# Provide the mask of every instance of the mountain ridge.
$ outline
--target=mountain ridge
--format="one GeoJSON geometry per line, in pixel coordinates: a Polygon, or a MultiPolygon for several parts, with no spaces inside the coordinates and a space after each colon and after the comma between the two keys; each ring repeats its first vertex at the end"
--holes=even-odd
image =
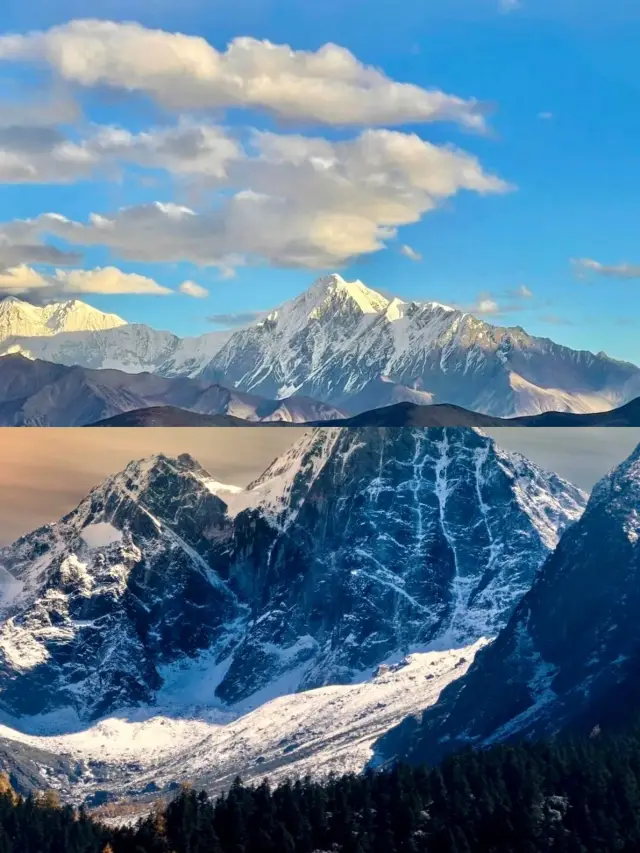
{"type": "MultiPolygon", "coordinates": [[[[283,426],[338,427],[345,428],[378,426],[399,428],[410,427],[517,427],[528,428],[624,427],[640,427],[640,397],[622,406],[609,411],[584,415],[562,412],[547,412],[536,416],[500,419],[446,404],[434,404],[427,406],[417,406],[409,402],[378,408],[353,417],[305,423],[278,421],[258,421],[263,426],[283,426]]],[[[256,422],[225,416],[207,416],[170,406],[156,406],[131,411],[102,420],[86,426],[214,426],[252,426],[256,422]]]]}
{"type": "Polygon", "coordinates": [[[116,366],[132,373],[143,367],[165,376],[199,377],[276,399],[298,393],[354,413],[402,401],[446,403],[498,417],[527,416],[550,410],[583,413],[603,411],[622,405],[640,394],[640,367],[589,351],[576,351],[547,339],[530,336],[520,327],[493,326],[464,311],[435,302],[406,301],[385,296],[359,282],[347,282],[335,273],[320,278],[306,291],[243,328],[185,340],[135,324],[96,333],[76,332],[50,338],[9,338],[1,349],[68,364],[78,363],[95,368],[116,366]]]}
{"type": "Polygon", "coordinates": [[[43,337],[51,337],[64,332],[89,331],[100,331],[125,326],[127,322],[115,314],[105,313],[77,299],[51,303],[43,306],[37,306],[9,295],[0,301],[0,342],[17,335],[43,337]]]}
{"type": "Polygon", "coordinates": [[[593,490],[583,515],[561,538],[558,546],[542,565],[534,583],[492,645],[480,653],[464,679],[444,691],[436,705],[426,710],[421,718],[406,721],[383,737],[377,745],[377,761],[398,757],[412,762],[433,761],[456,749],[530,737],[547,737],[562,733],[588,733],[596,727],[626,722],[640,706],[637,675],[640,664],[640,635],[635,614],[640,603],[637,580],[640,573],[640,519],[640,444],[629,457],[601,480],[593,490]]]}
{"type": "Polygon", "coordinates": [[[230,389],[212,382],[184,377],[167,378],[148,373],[131,374],[111,369],[93,370],[28,359],[18,354],[0,356],[0,426],[83,426],[126,412],[161,405],[167,405],[206,415],[227,415],[253,421],[287,421],[306,422],[325,416],[333,417],[340,412],[334,408],[303,397],[295,397],[276,401],[230,389]]]}
{"type": "Polygon", "coordinates": [[[68,702],[94,717],[94,703],[108,710],[114,706],[109,686],[110,667],[119,661],[118,682],[133,705],[162,686],[158,666],[214,644],[217,656],[229,661],[217,676],[216,701],[232,704],[295,672],[300,689],[345,682],[402,648],[430,645],[442,649],[466,645],[497,631],[564,527],[581,514],[585,498],[582,492],[473,430],[322,430],[307,432],[245,489],[220,484],[188,454],[172,459],[161,455],[132,463],[94,488],[72,513],[0,550],[0,562],[16,581],[0,633],[4,677],[0,674],[0,704],[26,712],[22,702],[43,711],[68,702]],[[93,651],[103,690],[78,686],[91,676],[93,665],[73,657],[84,678],[69,678],[63,663],[70,660],[65,644],[93,651]],[[142,645],[133,657],[109,649],[113,641],[122,649],[142,645]],[[171,606],[180,611],[179,633],[174,635],[171,606]],[[109,666],[98,667],[99,656],[108,654],[109,666]],[[382,624],[374,614],[388,614],[382,624]],[[47,683],[46,695],[35,687],[47,683]],[[156,662],[147,672],[145,660],[156,662]],[[335,498],[327,504],[328,488],[335,498]]]}

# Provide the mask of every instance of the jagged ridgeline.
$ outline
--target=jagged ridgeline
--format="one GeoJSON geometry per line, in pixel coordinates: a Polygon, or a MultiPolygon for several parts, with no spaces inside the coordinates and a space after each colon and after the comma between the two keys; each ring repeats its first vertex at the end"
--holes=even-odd
{"type": "Polygon", "coordinates": [[[416,650],[456,649],[498,634],[564,530],[582,514],[586,496],[576,488],[518,455],[501,450],[489,437],[474,429],[317,429],[308,433],[246,489],[221,485],[192,458],[158,456],[135,463],[101,483],[67,517],[25,536],[0,552],[0,563],[13,579],[2,605],[4,614],[0,635],[0,707],[18,729],[32,715],[46,715],[58,732],[67,719],[90,721],[133,705],[152,704],[166,698],[176,672],[204,659],[210,662],[198,701],[230,705],[268,691],[271,696],[361,678],[384,660],[416,650]]]}
{"type": "MultiPolygon", "coordinates": [[[[421,405],[446,403],[495,417],[538,414],[546,411],[603,412],[628,402],[640,396],[640,370],[633,364],[617,361],[602,353],[580,352],[528,334],[521,327],[496,327],[471,314],[436,302],[411,302],[389,298],[357,281],[349,282],[334,274],[319,278],[309,289],[243,328],[186,339],[139,324],[129,324],[76,301],[39,309],[16,300],[0,304],[0,355],[19,352],[27,358],[86,368],[116,368],[129,374],[147,371],[165,378],[184,377],[216,383],[274,401],[300,395],[353,414],[406,401],[421,405]]],[[[174,383],[171,399],[149,401],[154,389],[147,389],[145,404],[141,380],[136,385],[139,405],[175,405],[206,412],[188,403],[184,387],[174,383]]],[[[93,419],[116,414],[113,410],[93,419]]],[[[91,375],[92,385],[102,380],[91,375]]],[[[328,419],[317,415],[307,420],[328,419]]]]}

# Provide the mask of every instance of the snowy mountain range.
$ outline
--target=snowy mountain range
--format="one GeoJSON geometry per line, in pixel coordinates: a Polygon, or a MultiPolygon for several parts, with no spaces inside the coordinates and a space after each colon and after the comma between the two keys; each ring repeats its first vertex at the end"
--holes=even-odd
{"type": "Polygon", "coordinates": [[[122,791],[153,776],[168,783],[187,771],[221,785],[226,775],[307,766],[357,769],[368,759],[370,742],[465,671],[477,649],[500,631],[565,529],[581,516],[587,497],[564,480],[501,448],[478,430],[317,429],[307,433],[246,489],[219,484],[190,457],[155,457],[134,463],[99,485],[70,514],[0,550],[5,576],[0,633],[0,703],[4,724],[0,736],[21,746],[23,758],[12,771],[39,776],[49,766],[61,786],[84,795],[105,786],[122,791]]]}
{"type": "Polygon", "coordinates": [[[26,357],[72,366],[76,365],[94,369],[116,369],[128,373],[152,372],[165,377],[181,376],[195,377],[231,336],[232,331],[218,331],[194,337],[181,338],[167,331],[157,330],[143,324],[131,324],[116,315],[104,313],[80,301],[75,300],[38,307],[14,297],[9,297],[0,302],[0,354],[21,353],[26,357]]]}
{"type": "Polygon", "coordinates": [[[497,417],[529,415],[551,410],[583,413],[608,410],[640,396],[640,368],[599,354],[571,350],[548,339],[532,337],[522,329],[493,326],[465,312],[434,302],[407,302],[382,295],[359,282],[347,282],[335,273],[319,279],[306,292],[244,328],[184,340],[139,324],[96,331],[65,332],[49,337],[25,337],[23,332],[6,327],[0,352],[20,352],[31,358],[95,368],[115,367],[130,372],[149,370],[163,376],[195,376],[275,399],[298,393],[355,413],[404,401],[421,404],[448,403],[497,417]]]}
{"type": "Polygon", "coordinates": [[[506,627],[490,647],[479,654],[467,676],[444,691],[437,705],[427,709],[421,720],[410,719],[384,737],[377,746],[378,761],[397,757],[414,762],[439,760],[445,753],[470,745],[483,745],[525,736],[548,736],[564,731],[590,733],[595,727],[628,722],[640,708],[638,677],[640,666],[640,633],[637,616],[640,602],[640,445],[632,455],[595,486],[582,518],[563,535],[558,546],[543,565],[530,592],[520,602],[506,627]]]}
{"type": "Polygon", "coordinates": [[[19,354],[0,356],[0,426],[85,426],[126,412],[160,406],[186,410],[183,414],[223,415],[250,422],[297,423],[338,418],[343,414],[336,408],[298,396],[280,400],[273,400],[223,387],[208,380],[183,377],[167,378],[148,373],[133,374],[115,370],[94,370],[29,359],[19,354]]]}

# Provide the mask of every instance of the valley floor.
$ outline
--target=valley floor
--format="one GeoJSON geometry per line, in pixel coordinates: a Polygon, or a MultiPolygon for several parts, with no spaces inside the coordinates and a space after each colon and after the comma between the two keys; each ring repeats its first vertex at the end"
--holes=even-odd
{"type": "MultiPolygon", "coordinates": [[[[81,763],[86,767],[78,780],[51,779],[51,786],[57,788],[65,799],[79,802],[102,789],[119,797],[143,796],[149,785],[155,790],[168,790],[171,783],[187,780],[206,787],[211,793],[228,788],[238,774],[246,783],[267,777],[273,781],[312,775],[315,779],[361,769],[369,762],[373,742],[401,720],[433,704],[446,685],[466,672],[485,639],[465,648],[413,654],[399,664],[382,665],[370,679],[354,684],[328,687],[278,697],[245,714],[208,710],[177,716],[158,714],[158,709],[136,710],[126,717],[106,719],[85,730],[58,736],[27,735],[7,726],[0,726],[0,737],[81,763]]],[[[43,766],[39,767],[45,778],[49,771],[43,766]]]]}

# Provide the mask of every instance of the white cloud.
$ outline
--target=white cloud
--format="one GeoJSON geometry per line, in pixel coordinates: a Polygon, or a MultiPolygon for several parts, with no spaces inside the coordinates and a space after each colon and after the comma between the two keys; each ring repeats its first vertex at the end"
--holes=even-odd
{"type": "Polygon", "coordinates": [[[541,120],[552,120],[554,117],[553,113],[548,111],[538,112],[538,118],[541,120]]]}
{"type": "MultiPolygon", "coordinates": [[[[499,300],[491,293],[484,292],[477,295],[476,299],[471,304],[453,305],[463,311],[479,316],[491,316],[498,317],[525,310],[527,306],[520,302],[514,301],[505,303],[499,300]]],[[[532,292],[523,285],[515,290],[505,291],[505,295],[512,299],[525,300],[533,297],[532,292]]]]}
{"type": "Polygon", "coordinates": [[[400,247],[400,252],[406,257],[410,260],[417,262],[422,262],[422,255],[410,246],[405,244],[400,247]]]}
{"type": "Polygon", "coordinates": [[[571,262],[577,275],[583,277],[590,273],[604,277],[626,279],[633,279],[640,278],[640,264],[621,263],[616,265],[607,265],[591,259],[582,258],[584,259],[573,259],[571,262]]]}
{"type": "Polygon", "coordinates": [[[72,141],[59,130],[47,126],[29,125],[0,127],[0,181],[6,183],[70,183],[125,164],[133,164],[149,169],[160,169],[182,177],[202,177],[211,182],[225,180],[228,163],[244,156],[241,146],[220,127],[195,124],[185,121],[174,127],[160,128],[136,134],[117,127],[96,127],[81,141],[72,141]]]}
{"type": "Polygon", "coordinates": [[[201,37],[148,29],[139,24],[96,20],[75,20],[46,31],[0,37],[0,60],[28,62],[49,67],[60,80],[86,87],[109,86],[125,91],[146,93],[164,108],[181,112],[236,107],[264,109],[282,119],[337,125],[386,125],[410,122],[453,121],[473,130],[485,129],[483,109],[478,102],[392,80],[379,70],[364,65],[345,48],[328,43],[315,52],[295,50],[288,46],[246,37],[236,38],[221,53],[201,37]]]}
{"type": "Polygon", "coordinates": [[[69,183],[90,175],[96,164],[95,156],[86,145],[70,142],[59,130],[45,126],[9,126],[0,128],[0,183],[69,183]]]}
{"type": "Polygon", "coordinates": [[[57,270],[51,274],[42,274],[27,265],[23,264],[0,272],[0,292],[14,294],[26,293],[46,290],[48,294],[93,294],[130,295],[135,294],[156,295],[173,293],[170,289],[160,285],[152,279],[133,273],[126,273],[114,267],[97,268],[92,270],[57,270]]]}
{"type": "Polygon", "coordinates": [[[32,268],[24,264],[20,265],[0,272],[0,292],[4,293],[8,292],[13,294],[22,293],[32,290],[47,287],[48,283],[45,278],[32,268]]]}
{"type": "Polygon", "coordinates": [[[518,9],[521,8],[521,4],[520,0],[500,0],[500,9],[505,13],[509,13],[518,9]]]}
{"type": "Polygon", "coordinates": [[[435,146],[412,134],[383,130],[366,130],[355,139],[335,142],[319,138],[256,132],[249,155],[226,162],[226,181],[216,178],[213,183],[234,188],[218,198],[213,208],[201,214],[180,205],[159,203],[126,208],[109,215],[92,215],[86,223],[74,222],[51,213],[32,221],[12,223],[5,227],[35,243],[47,234],[62,238],[74,246],[104,245],[116,256],[139,261],[188,261],[205,266],[216,266],[226,273],[242,263],[266,263],[278,266],[325,268],[340,265],[359,255],[377,251],[396,235],[398,226],[413,223],[462,190],[484,193],[505,193],[511,188],[499,178],[484,172],[476,158],[455,148],[435,146]]]}
{"type": "Polygon", "coordinates": [[[184,294],[194,298],[207,298],[209,295],[209,291],[201,285],[191,281],[185,281],[180,285],[179,290],[184,294]]]}

